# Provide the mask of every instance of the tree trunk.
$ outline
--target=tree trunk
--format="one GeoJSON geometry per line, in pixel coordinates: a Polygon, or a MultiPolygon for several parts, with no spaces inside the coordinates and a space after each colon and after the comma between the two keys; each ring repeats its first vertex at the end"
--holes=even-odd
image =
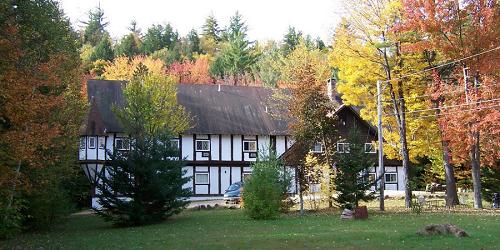
{"type": "Polygon", "coordinates": [[[412,192],[410,184],[409,154],[407,145],[406,132],[406,120],[404,111],[405,109],[404,103],[404,99],[401,99],[400,103],[401,119],[401,125],[399,129],[400,135],[401,150],[402,158],[402,162],[405,179],[404,183],[405,187],[405,207],[410,208],[411,206],[412,192]]]}
{"type": "MultiPolygon", "coordinates": [[[[439,129],[439,133],[441,138],[442,150],[443,162],[443,166],[445,171],[446,193],[446,206],[451,207],[459,204],[457,192],[456,181],[455,179],[453,166],[451,165],[450,160],[449,142],[443,138],[443,132],[444,130],[438,121],[439,129]]],[[[441,113],[439,107],[439,101],[435,100],[433,102],[436,113],[438,115],[441,113]]]]}
{"type": "Polygon", "coordinates": [[[474,197],[474,208],[478,209],[482,209],[483,208],[482,204],[481,183],[480,165],[479,138],[479,132],[473,132],[473,143],[470,148],[470,155],[472,174],[473,187],[474,197]]]}
{"type": "Polygon", "coordinates": [[[303,187],[302,183],[303,184],[301,180],[299,178],[299,195],[300,211],[300,215],[304,215],[304,208],[303,191],[303,187]]]}
{"type": "MultiPolygon", "coordinates": [[[[409,154],[407,142],[406,117],[406,106],[404,97],[403,84],[401,78],[398,82],[398,100],[397,102],[391,84],[391,95],[393,99],[394,108],[397,117],[399,128],[398,127],[399,133],[401,146],[401,150],[402,162],[405,179],[404,183],[405,187],[405,207],[410,208],[411,206],[412,192],[410,184],[410,168],[409,154]]],[[[396,44],[396,53],[398,65],[401,70],[403,67],[403,60],[401,56],[401,47],[399,41],[396,44]]]]}
{"type": "Polygon", "coordinates": [[[443,154],[443,164],[445,172],[446,190],[446,206],[451,207],[459,204],[459,202],[457,192],[456,181],[454,175],[454,171],[453,167],[450,163],[450,154],[449,150],[448,141],[442,140],[443,154]]]}

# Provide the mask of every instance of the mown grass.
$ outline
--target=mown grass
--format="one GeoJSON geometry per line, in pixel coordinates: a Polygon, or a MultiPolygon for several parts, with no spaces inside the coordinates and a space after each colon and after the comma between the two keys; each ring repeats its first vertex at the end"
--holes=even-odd
{"type": "Polygon", "coordinates": [[[160,224],[129,228],[115,228],[94,215],[73,215],[66,222],[59,225],[49,232],[24,234],[8,241],[0,242],[4,249],[210,249],[310,249],[314,248],[325,249],[386,249],[494,249],[500,247],[500,217],[498,213],[471,213],[465,212],[455,213],[445,212],[416,214],[405,212],[377,212],[371,211],[369,220],[341,221],[337,212],[310,213],[302,217],[295,214],[285,215],[278,219],[265,221],[247,219],[241,210],[227,210],[221,209],[205,211],[186,211],[160,224]],[[467,238],[456,238],[452,236],[444,236],[422,237],[415,234],[418,229],[429,223],[453,223],[465,229],[471,236],[467,238]]]}

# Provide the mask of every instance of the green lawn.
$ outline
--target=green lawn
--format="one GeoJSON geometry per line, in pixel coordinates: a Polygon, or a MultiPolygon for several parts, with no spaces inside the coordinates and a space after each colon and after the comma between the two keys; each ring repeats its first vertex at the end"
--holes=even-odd
{"type": "Polygon", "coordinates": [[[494,249],[500,247],[500,217],[498,213],[484,214],[439,212],[441,213],[427,213],[419,215],[408,213],[377,213],[370,210],[370,219],[362,221],[340,221],[338,213],[326,213],[310,214],[304,217],[293,215],[285,215],[279,219],[267,221],[257,221],[249,219],[239,210],[221,210],[206,211],[187,211],[160,224],[133,228],[115,228],[93,215],[73,215],[67,221],[49,232],[33,234],[25,234],[8,241],[0,242],[7,249],[22,249],[28,248],[45,249],[210,249],[230,248],[235,249],[307,249],[318,248],[365,249],[402,248],[443,249],[494,249]],[[468,238],[457,238],[450,236],[420,237],[415,234],[416,230],[428,223],[454,223],[466,230],[472,236],[468,238]]]}

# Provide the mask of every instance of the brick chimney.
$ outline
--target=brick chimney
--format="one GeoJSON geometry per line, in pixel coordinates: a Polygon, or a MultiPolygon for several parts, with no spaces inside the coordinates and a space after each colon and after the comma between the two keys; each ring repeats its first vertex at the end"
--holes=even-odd
{"type": "Polygon", "coordinates": [[[330,79],[327,80],[327,94],[328,98],[332,101],[334,101],[336,94],[336,84],[338,80],[338,68],[334,68],[333,67],[332,72],[330,79]]]}

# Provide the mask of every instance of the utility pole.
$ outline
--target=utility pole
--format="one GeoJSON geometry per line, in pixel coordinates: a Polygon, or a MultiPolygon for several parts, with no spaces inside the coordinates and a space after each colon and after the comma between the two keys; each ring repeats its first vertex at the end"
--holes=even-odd
{"type": "Polygon", "coordinates": [[[385,171],[383,159],[383,146],[382,123],[382,95],[381,82],[379,79],[377,82],[377,102],[378,124],[378,157],[379,179],[380,177],[379,184],[380,184],[379,189],[380,195],[379,199],[380,205],[380,212],[385,210],[384,200],[385,176],[385,171]]]}

